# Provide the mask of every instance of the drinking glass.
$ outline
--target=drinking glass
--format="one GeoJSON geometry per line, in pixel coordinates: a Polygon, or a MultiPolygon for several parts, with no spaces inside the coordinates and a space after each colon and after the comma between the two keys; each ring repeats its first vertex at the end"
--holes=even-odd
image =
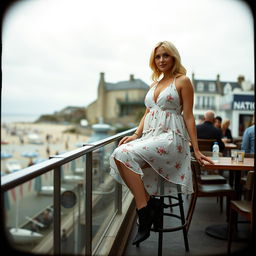
{"type": "Polygon", "coordinates": [[[238,150],[236,150],[232,149],[231,152],[231,161],[236,161],[238,156],[238,150]]]}
{"type": "Polygon", "coordinates": [[[237,152],[237,156],[238,162],[244,162],[245,151],[244,150],[240,150],[237,152]]]}

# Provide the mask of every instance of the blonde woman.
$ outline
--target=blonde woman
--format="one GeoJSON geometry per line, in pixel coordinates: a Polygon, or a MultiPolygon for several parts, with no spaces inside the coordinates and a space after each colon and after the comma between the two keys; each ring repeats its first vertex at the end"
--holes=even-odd
{"type": "Polygon", "coordinates": [[[222,141],[226,143],[232,143],[233,141],[233,139],[231,131],[229,128],[230,124],[230,120],[224,120],[221,125],[222,137],[222,141]]]}
{"type": "Polygon", "coordinates": [[[156,226],[160,210],[160,200],[152,197],[150,195],[160,194],[160,190],[158,181],[160,176],[164,178],[164,188],[166,193],[175,193],[176,184],[182,185],[182,192],[188,194],[193,192],[192,184],[191,163],[189,141],[192,144],[197,161],[202,165],[206,162],[214,163],[201,153],[198,147],[194,116],[192,112],[193,106],[193,87],[189,79],[186,75],[186,69],[182,66],[180,56],[177,49],[171,42],[164,41],[157,44],[152,51],[150,58],[150,66],[153,72],[152,77],[153,82],[145,98],[146,109],[137,129],[133,135],[122,138],[118,146],[110,157],[111,175],[118,181],[127,185],[134,196],[139,220],[138,232],[133,242],[137,245],[149,237],[152,223],[156,226]]]}

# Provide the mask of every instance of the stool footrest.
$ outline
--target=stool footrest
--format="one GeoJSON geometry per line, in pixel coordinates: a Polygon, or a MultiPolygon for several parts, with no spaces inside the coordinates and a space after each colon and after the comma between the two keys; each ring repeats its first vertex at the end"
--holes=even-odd
{"type": "Polygon", "coordinates": [[[163,213],[164,216],[168,216],[173,217],[180,219],[181,219],[181,216],[176,214],[170,213],[163,213]]]}
{"type": "Polygon", "coordinates": [[[161,229],[161,228],[156,229],[152,228],[151,231],[160,232],[171,232],[180,230],[184,229],[185,226],[186,228],[187,223],[183,224],[183,225],[171,228],[165,228],[161,229]]]}
{"type": "Polygon", "coordinates": [[[153,194],[153,197],[158,198],[169,198],[178,200],[180,199],[176,196],[166,195],[160,195],[154,196],[153,194]]]}
{"type": "Polygon", "coordinates": [[[175,206],[179,206],[179,203],[174,203],[172,204],[164,204],[164,208],[175,207],[175,206]]]}

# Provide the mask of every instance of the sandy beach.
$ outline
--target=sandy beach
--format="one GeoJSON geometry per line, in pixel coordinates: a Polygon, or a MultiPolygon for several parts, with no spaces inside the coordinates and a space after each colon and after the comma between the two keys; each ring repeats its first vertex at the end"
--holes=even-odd
{"type": "Polygon", "coordinates": [[[65,152],[77,148],[77,144],[80,144],[87,141],[88,137],[83,135],[79,135],[71,133],[64,133],[64,131],[73,127],[72,125],[53,124],[41,123],[12,123],[1,126],[1,152],[10,153],[13,157],[6,159],[1,159],[1,172],[5,172],[7,162],[11,160],[17,160],[20,164],[22,168],[28,167],[29,162],[29,158],[20,155],[25,152],[37,152],[39,156],[32,160],[39,159],[48,159],[52,155],[65,152]],[[32,144],[29,140],[29,136],[32,134],[36,134],[42,142],[42,144],[32,144]]]}

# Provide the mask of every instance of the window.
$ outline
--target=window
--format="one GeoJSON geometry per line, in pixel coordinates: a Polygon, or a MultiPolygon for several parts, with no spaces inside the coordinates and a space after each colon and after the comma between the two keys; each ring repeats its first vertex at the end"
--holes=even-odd
{"type": "Polygon", "coordinates": [[[231,85],[228,83],[224,86],[224,94],[228,94],[231,93],[232,89],[231,85]]]}
{"type": "Polygon", "coordinates": [[[214,107],[215,103],[215,97],[214,96],[210,96],[209,103],[210,106],[213,107],[214,107]]]}
{"type": "Polygon", "coordinates": [[[203,105],[204,107],[208,107],[208,96],[204,96],[203,99],[204,97],[204,101],[203,105]]]}
{"type": "Polygon", "coordinates": [[[209,98],[209,106],[212,107],[213,105],[213,97],[211,95],[209,98]]]}
{"type": "Polygon", "coordinates": [[[204,83],[202,82],[198,82],[197,85],[197,90],[199,91],[203,91],[204,89],[204,83]]]}
{"type": "Polygon", "coordinates": [[[215,92],[216,91],[216,87],[215,83],[211,82],[210,84],[209,82],[209,91],[211,92],[215,92]]]}

